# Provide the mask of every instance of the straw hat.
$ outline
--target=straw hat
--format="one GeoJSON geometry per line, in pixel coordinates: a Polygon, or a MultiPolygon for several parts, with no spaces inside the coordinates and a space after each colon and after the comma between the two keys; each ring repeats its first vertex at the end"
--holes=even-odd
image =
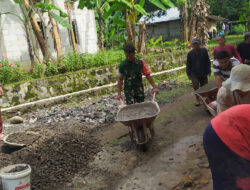
{"type": "Polygon", "coordinates": [[[243,64],[241,64],[234,67],[231,72],[230,78],[226,80],[226,81],[222,83],[222,86],[231,91],[240,90],[246,92],[246,91],[250,91],[250,66],[243,64]]]}

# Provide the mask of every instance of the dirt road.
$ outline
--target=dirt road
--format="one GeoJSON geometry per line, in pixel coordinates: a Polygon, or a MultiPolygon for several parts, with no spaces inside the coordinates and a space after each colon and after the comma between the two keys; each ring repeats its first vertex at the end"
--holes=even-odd
{"type": "Polygon", "coordinates": [[[87,176],[76,175],[74,180],[71,184],[70,190],[91,189],[95,190],[99,189],[144,190],[179,190],[183,189],[196,190],[207,190],[211,189],[211,176],[208,164],[202,146],[202,135],[205,128],[212,118],[205,112],[203,107],[195,107],[193,102],[194,98],[191,92],[188,92],[172,102],[161,106],[161,113],[155,123],[156,135],[154,139],[150,142],[148,151],[144,153],[139,151],[131,144],[127,136],[122,136],[126,133],[126,129],[118,123],[102,132],[98,137],[104,144],[107,143],[95,158],[95,160],[90,164],[91,170],[87,176]],[[124,137],[117,139],[120,136],[124,137]]]}
{"type": "MultiPolygon", "coordinates": [[[[119,123],[108,124],[104,127],[82,124],[82,119],[76,120],[76,123],[65,122],[52,124],[45,126],[38,123],[38,125],[16,126],[12,130],[9,124],[6,131],[29,128],[39,133],[41,138],[31,146],[14,152],[8,153],[1,152],[0,165],[3,166],[18,162],[24,162],[29,164],[36,169],[33,173],[33,181],[36,185],[31,189],[38,189],[55,190],[59,189],[70,190],[166,190],[211,190],[211,176],[208,164],[202,146],[202,135],[211,118],[205,111],[203,107],[195,107],[193,94],[188,86],[177,90],[181,94],[177,97],[168,97],[169,91],[162,91],[159,96],[161,112],[155,123],[156,135],[153,140],[149,143],[147,152],[141,152],[131,143],[127,135],[128,129],[119,123]],[[73,138],[74,143],[71,142],[73,138]]],[[[51,114],[46,120],[42,117],[41,122],[48,121],[54,115],[58,116],[60,109],[56,111],[45,112],[51,114]]],[[[62,111],[62,116],[65,112],[68,118],[73,116],[66,112],[62,111]]],[[[104,109],[99,104],[97,109],[104,109]]],[[[77,107],[76,114],[81,109],[77,107]]],[[[70,108],[70,113],[76,112],[70,108]]]]}

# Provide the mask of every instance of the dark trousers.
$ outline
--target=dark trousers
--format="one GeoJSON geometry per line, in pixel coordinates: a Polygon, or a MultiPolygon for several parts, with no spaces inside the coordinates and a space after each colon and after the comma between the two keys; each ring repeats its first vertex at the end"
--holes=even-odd
{"type": "Polygon", "coordinates": [[[194,90],[197,90],[201,87],[208,83],[208,79],[207,76],[203,77],[200,77],[192,76],[192,83],[194,90]]]}
{"type": "Polygon", "coordinates": [[[213,190],[250,190],[249,182],[250,178],[250,162],[239,156],[228,148],[221,140],[217,135],[211,125],[210,123],[205,131],[203,139],[204,147],[210,166],[212,174],[213,182],[213,190]]]}

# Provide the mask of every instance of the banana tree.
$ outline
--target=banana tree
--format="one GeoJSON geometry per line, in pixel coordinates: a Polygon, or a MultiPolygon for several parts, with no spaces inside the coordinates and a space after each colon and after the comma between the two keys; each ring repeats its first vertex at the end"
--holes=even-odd
{"type": "MultiPolygon", "coordinates": [[[[129,43],[133,44],[137,49],[144,49],[139,46],[142,46],[144,42],[144,34],[146,29],[144,24],[140,24],[139,30],[140,29],[139,41],[140,43],[138,47],[137,48],[136,35],[137,37],[136,30],[136,25],[138,22],[138,16],[141,15],[146,15],[147,13],[144,8],[145,0],[140,0],[139,2],[135,0],[112,0],[112,5],[109,9],[106,16],[110,16],[113,12],[118,11],[124,11],[125,15],[126,23],[126,27],[128,38],[129,43]]],[[[149,0],[149,2],[153,4],[159,8],[160,9],[166,10],[166,6],[171,7],[175,7],[175,5],[169,0],[149,0]]]]}
{"type": "Polygon", "coordinates": [[[183,40],[185,41],[189,41],[189,42],[195,37],[199,38],[201,41],[202,46],[206,46],[208,42],[208,32],[207,21],[208,11],[209,7],[205,0],[180,0],[181,10],[180,8],[181,14],[182,24],[183,40]]]}
{"type": "MultiPolygon", "coordinates": [[[[119,45],[123,44],[125,39],[126,39],[126,25],[125,18],[122,12],[120,11],[116,11],[114,15],[111,16],[106,19],[104,19],[104,23],[103,27],[104,31],[104,35],[103,39],[104,41],[105,47],[112,47],[115,45],[119,45]]],[[[98,30],[99,32],[99,27],[98,30]]]]}
{"type": "MultiPolygon", "coordinates": [[[[48,46],[48,27],[46,23],[43,18],[43,14],[48,14],[50,20],[51,26],[52,24],[51,30],[52,35],[56,49],[57,53],[57,58],[59,59],[63,56],[63,52],[61,44],[61,39],[59,33],[58,23],[67,28],[71,29],[73,27],[64,19],[69,16],[60,9],[54,5],[53,0],[43,0],[33,5],[34,8],[38,9],[37,13],[42,21],[45,28],[45,39],[47,46],[48,46]],[[57,11],[60,14],[56,14],[57,11]]],[[[47,48],[48,51],[48,47],[47,48]]]]}

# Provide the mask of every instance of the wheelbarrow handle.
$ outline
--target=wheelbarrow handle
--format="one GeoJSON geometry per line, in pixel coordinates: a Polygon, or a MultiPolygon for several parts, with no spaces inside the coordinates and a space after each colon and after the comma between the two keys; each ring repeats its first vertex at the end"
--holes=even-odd
{"type": "Polygon", "coordinates": [[[124,105],[124,102],[122,98],[119,99],[119,100],[122,105],[124,105]]]}
{"type": "Polygon", "coordinates": [[[153,97],[152,101],[155,102],[156,96],[157,93],[155,92],[153,93],[153,97]]]}

